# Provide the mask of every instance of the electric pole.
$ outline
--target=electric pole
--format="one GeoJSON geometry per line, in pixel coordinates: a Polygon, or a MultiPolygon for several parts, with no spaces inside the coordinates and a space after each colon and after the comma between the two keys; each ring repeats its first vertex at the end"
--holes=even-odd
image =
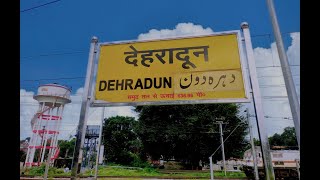
{"type": "Polygon", "coordinates": [[[251,145],[252,151],[253,160],[254,168],[255,180],[259,180],[258,170],[257,163],[255,148],[253,137],[252,128],[251,124],[250,119],[249,109],[248,108],[246,109],[247,115],[247,119],[249,128],[250,138],[251,145]]]}
{"type": "Polygon", "coordinates": [[[286,89],[288,96],[290,107],[292,114],[298,145],[300,150],[300,105],[295,87],[291,71],[286,52],[285,51],[282,38],[281,35],[279,26],[273,2],[273,0],[267,0],[267,3],[270,15],[274,33],[280,61],[281,65],[281,67],[284,78],[286,89]]]}
{"type": "MultiPolygon", "coordinates": [[[[216,124],[219,124],[220,134],[221,148],[222,152],[223,164],[224,174],[226,177],[226,166],[225,159],[224,146],[223,135],[222,124],[226,124],[228,123],[223,123],[223,121],[216,121],[215,125],[216,124]]],[[[226,118],[219,118],[220,120],[224,120],[226,118]]]]}

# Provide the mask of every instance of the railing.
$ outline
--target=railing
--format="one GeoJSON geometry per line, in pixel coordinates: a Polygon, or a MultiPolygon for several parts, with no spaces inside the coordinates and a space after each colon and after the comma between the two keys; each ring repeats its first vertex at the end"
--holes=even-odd
{"type": "Polygon", "coordinates": [[[42,96],[41,95],[49,96],[60,97],[68,99],[70,99],[70,94],[63,94],[49,93],[39,93],[36,95],[33,96],[40,96],[38,95],[42,96]]]}

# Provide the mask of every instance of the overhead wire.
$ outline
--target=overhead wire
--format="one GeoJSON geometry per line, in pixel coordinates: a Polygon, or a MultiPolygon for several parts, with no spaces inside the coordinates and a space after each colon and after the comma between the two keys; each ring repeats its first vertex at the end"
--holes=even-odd
{"type": "Polygon", "coordinates": [[[53,0],[55,1],[51,1],[40,5],[34,6],[30,8],[25,9],[20,11],[20,14],[22,12],[26,12],[37,8],[45,6],[51,4],[56,3],[62,0],[53,0]]]}

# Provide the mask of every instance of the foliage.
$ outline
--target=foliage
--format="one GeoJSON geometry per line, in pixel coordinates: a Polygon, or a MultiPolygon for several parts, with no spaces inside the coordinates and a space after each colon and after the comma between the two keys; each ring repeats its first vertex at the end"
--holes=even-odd
{"type": "MultiPolygon", "coordinates": [[[[29,168],[27,168],[24,172],[25,175],[39,176],[43,176],[45,172],[45,164],[44,164],[40,166],[36,166],[29,168]]],[[[64,170],[62,168],[50,167],[48,171],[48,176],[66,175],[68,175],[71,173],[67,174],[69,173],[64,173],[64,170]]]]}
{"type": "MultiPolygon", "coordinates": [[[[152,176],[161,177],[185,177],[196,178],[194,177],[210,178],[210,172],[206,171],[196,171],[198,172],[190,171],[186,171],[182,172],[176,171],[173,172],[159,171],[155,169],[151,168],[136,169],[128,167],[113,167],[107,166],[101,167],[100,165],[98,173],[99,176],[124,176],[129,177],[127,176],[134,177],[148,177],[152,176]]],[[[226,177],[242,178],[246,177],[244,173],[242,172],[227,172],[226,177]]],[[[215,177],[224,177],[224,172],[220,171],[215,171],[214,174],[215,177]]],[[[83,175],[90,175],[91,173],[92,172],[88,171],[83,175]]]]}
{"type": "MultiPolygon", "coordinates": [[[[208,158],[220,145],[219,125],[214,123],[216,118],[225,117],[225,122],[229,123],[223,126],[225,138],[233,129],[237,127],[237,129],[224,144],[225,148],[225,154],[226,158],[232,157],[236,157],[240,158],[248,143],[245,141],[244,137],[247,133],[247,125],[241,121],[245,118],[237,116],[239,107],[235,104],[198,104],[194,105],[183,105],[161,106],[138,106],[135,110],[140,113],[138,123],[135,130],[142,142],[145,151],[155,160],[162,158],[166,160],[174,159],[182,162],[190,168],[197,167],[200,160],[203,162],[208,162],[208,158]]],[[[221,160],[221,151],[217,151],[213,159],[217,160],[221,160]]]]}
{"type": "Polygon", "coordinates": [[[256,146],[261,146],[261,142],[257,139],[253,138],[254,144],[256,146]]]}
{"type": "Polygon", "coordinates": [[[66,157],[72,157],[73,155],[74,148],[75,146],[76,138],[71,139],[70,141],[66,140],[59,140],[58,142],[60,149],[59,157],[65,158],[66,157]]]}
{"type": "Polygon", "coordinates": [[[111,117],[104,120],[103,135],[103,140],[104,148],[107,160],[110,162],[118,163],[124,165],[130,165],[134,161],[134,157],[131,154],[139,151],[139,142],[137,142],[137,137],[133,129],[134,125],[135,127],[136,122],[133,117],[115,116],[117,117],[111,117]]]}
{"type": "Polygon", "coordinates": [[[151,167],[150,163],[147,162],[141,159],[138,155],[139,154],[130,153],[130,154],[133,159],[133,160],[130,165],[133,167],[149,168],[151,167]]]}
{"type": "Polygon", "coordinates": [[[271,146],[298,146],[297,140],[296,138],[295,131],[294,127],[287,127],[283,130],[285,131],[281,134],[277,134],[277,133],[270,137],[269,138],[270,147],[271,146]]]}
{"type": "MultiPolygon", "coordinates": [[[[99,167],[98,175],[101,176],[160,176],[161,174],[156,170],[152,168],[136,168],[121,166],[113,167],[107,166],[103,166],[105,167],[99,167]]],[[[88,171],[83,174],[85,175],[90,175],[90,171],[88,171]]]]}
{"type": "Polygon", "coordinates": [[[25,174],[32,175],[36,175],[40,176],[38,175],[43,175],[45,171],[45,165],[40,165],[42,166],[38,166],[32,167],[26,171],[27,173],[25,174]]]}
{"type": "MultiPolygon", "coordinates": [[[[210,172],[206,171],[200,171],[194,172],[195,171],[173,172],[169,172],[171,173],[159,171],[153,168],[147,167],[149,168],[135,168],[123,166],[118,166],[114,167],[107,165],[109,166],[99,166],[98,169],[98,176],[110,176],[143,177],[188,177],[193,178],[197,177],[210,178],[210,172]]],[[[38,167],[34,167],[27,169],[25,175],[42,176],[44,175],[45,167],[43,164],[42,166],[38,167]]],[[[70,172],[66,173],[63,173],[63,169],[58,169],[53,167],[49,169],[48,173],[48,177],[70,176],[71,174],[70,172]]],[[[225,177],[234,177],[241,178],[246,176],[243,172],[227,172],[227,176],[225,177]]],[[[215,171],[214,174],[215,177],[224,177],[224,172],[220,171],[215,171]]],[[[80,175],[88,176],[92,175],[92,172],[93,171],[89,170],[80,175]]]]}

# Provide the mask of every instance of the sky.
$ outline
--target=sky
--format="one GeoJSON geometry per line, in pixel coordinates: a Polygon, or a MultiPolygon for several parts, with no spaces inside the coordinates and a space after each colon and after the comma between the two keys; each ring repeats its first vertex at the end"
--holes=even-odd
{"type": "MultiPolygon", "coordinates": [[[[91,1],[77,0],[62,0],[54,2],[47,0],[31,0],[27,1],[20,1],[20,138],[23,139],[31,135],[30,121],[39,106],[32,97],[36,92],[39,85],[49,83],[58,83],[72,88],[72,102],[66,106],[63,115],[63,119],[60,137],[66,139],[75,134],[79,119],[82,95],[87,66],[90,41],[93,35],[99,38],[99,42],[106,42],[128,40],[140,40],[154,38],[161,38],[207,34],[224,31],[235,30],[240,30],[240,24],[245,21],[249,23],[260,88],[262,96],[264,113],[269,118],[265,118],[266,129],[269,136],[283,132],[283,127],[294,126],[286,92],[266,1],[248,0],[244,1],[234,0],[225,0],[221,1],[205,0],[194,1],[188,0],[165,0],[157,1],[137,0],[133,1],[127,0],[106,1],[102,0],[91,1]],[[47,5],[39,6],[48,3],[47,5]]],[[[277,16],[298,95],[300,94],[300,0],[279,0],[274,2],[277,16]]],[[[111,107],[105,108],[105,118],[117,115],[138,117],[133,108],[134,107],[111,107]]],[[[89,113],[88,124],[100,124],[102,108],[90,108],[89,113]]],[[[250,117],[251,122],[255,125],[255,117],[250,117]]],[[[254,115],[251,103],[250,108],[250,114],[254,115]]],[[[256,125],[254,135],[257,136],[256,125]]]]}

